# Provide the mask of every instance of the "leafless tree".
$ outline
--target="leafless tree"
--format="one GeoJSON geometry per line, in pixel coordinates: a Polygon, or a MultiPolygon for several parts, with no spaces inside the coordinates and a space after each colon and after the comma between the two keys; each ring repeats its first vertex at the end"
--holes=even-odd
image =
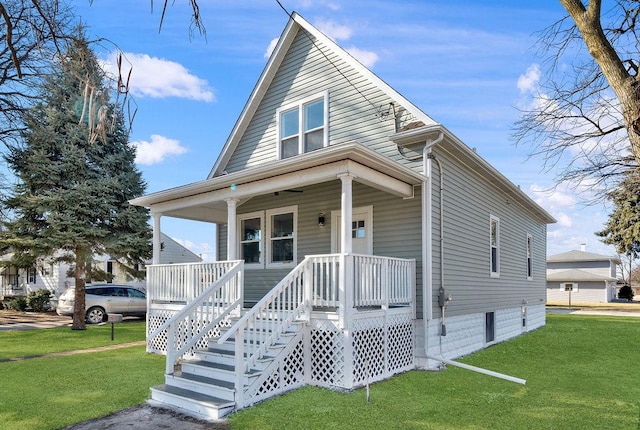
{"type": "Polygon", "coordinates": [[[592,187],[600,190],[599,197],[605,197],[607,190],[616,185],[622,173],[640,164],[640,89],[638,85],[639,49],[640,45],[638,17],[640,10],[640,0],[621,0],[609,1],[603,10],[603,0],[558,0],[569,14],[540,33],[539,48],[545,59],[543,66],[544,76],[530,106],[522,109],[522,118],[515,124],[514,139],[517,145],[531,145],[533,156],[542,156],[546,171],[555,171],[558,181],[578,185],[588,180],[592,187]]]}

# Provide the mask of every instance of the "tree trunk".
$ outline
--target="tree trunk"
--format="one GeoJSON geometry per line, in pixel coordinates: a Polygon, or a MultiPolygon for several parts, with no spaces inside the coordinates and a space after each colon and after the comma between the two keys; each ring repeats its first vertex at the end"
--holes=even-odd
{"type": "Polygon", "coordinates": [[[573,19],[591,56],[594,58],[618,99],[627,130],[632,153],[636,161],[640,164],[640,136],[636,130],[640,124],[640,97],[636,89],[637,83],[635,77],[629,74],[617,53],[606,36],[601,24],[601,0],[590,0],[587,10],[581,0],[559,0],[573,19]]]}
{"type": "Polygon", "coordinates": [[[75,258],[76,256],[75,267],[75,301],[73,319],[72,330],[86,330],[85,313],[85,306],[86,302],[85,291],[85,268],[86,250],[81,247],[76,247],[75,258]]]}

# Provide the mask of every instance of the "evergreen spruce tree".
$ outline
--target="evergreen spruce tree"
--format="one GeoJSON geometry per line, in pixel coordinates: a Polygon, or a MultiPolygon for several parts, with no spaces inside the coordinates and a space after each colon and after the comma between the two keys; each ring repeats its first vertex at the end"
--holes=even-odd
{"type": "Polygon", "coordinates": [[[14,257],[12,263],[19,267],[31,267],[41,261],[69,261],[75,268],[75,308],[72,329],[85,329],[85,277],[93,255],[106,255],[126,261],[130,265],[142,262],[151,255],[151,233],[146,209],[129,205],[129,200],[143,194],[145,185],[134,163],[135,151],[128,143],[128,133],[122,111],[117,104],[111,102],[105,76],[81,28],[77,40],[73,40],[39,90],[40,102],[29,113],[23,142],[10,148],[5,158],[19,181],[4,202],[13,214],[12,220],[5,223],[0,236],[0,246],[13,249],[14,257]]]}
{"type": "Polygon", "coordinates": [[[614,205],[614,210],[610,215],[604,229],[596,234],[603,238],[603,243],[615,246],[618,253],[629,256],[632,261],[640,256],[640,169],[636,168],[628,171],[625,176],[619,187],[607,195],[614,205]]]}

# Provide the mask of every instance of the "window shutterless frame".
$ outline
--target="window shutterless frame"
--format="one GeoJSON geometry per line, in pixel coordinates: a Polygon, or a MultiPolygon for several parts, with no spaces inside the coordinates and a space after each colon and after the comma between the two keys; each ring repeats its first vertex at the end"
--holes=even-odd
{"type": "Polygon", "coordinates": [[[239,249],[240,259],[245,260],[245,268],[262,268],[264,264],[264,211],[255,212],[237,215],[237,236],[239,239],[239,249]]]}
{"type": "Polygon", "coordinates": [[[526,243],[526,274],[527,280],[533,280],[533,266],[532,268],[533,260],[533,239],[531,234],[527,234],[526,243]]]}
{"type": "Polygon", "coordinates": [[[490,250],[490,277],[500,277],[500,222],[499,218],[493,215],[490,215],[490,250]]]}
{"type": "Polygon", "coordinates": [[[320,93],[283,106],[276,111],[276,125],[278,140],[278,159],[283,159],[328,146],[328,90],[320,93]]]}

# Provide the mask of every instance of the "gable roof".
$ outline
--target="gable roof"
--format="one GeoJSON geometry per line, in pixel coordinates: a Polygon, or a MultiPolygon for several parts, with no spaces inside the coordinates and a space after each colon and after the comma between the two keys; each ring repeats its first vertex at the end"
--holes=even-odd
{"type": "Polygon", "coordinates": [[[306,32],[310,39],[316,39],[312,44],[329,50],[352,68],[365,79],[414,116],[414,120],[390,138],[397,144],[408,141],[412,142],[417,138],[432,142],[440,133],[446,140],[439,146],[459,159],[466,165],[507,195],[507,203],[514,202],[543,222],[548,223],[556,223],[555,219],[515,185],[447,129],[435,121],[376,75],[323,33],[294,12],[291,16],[277,44],[248,100],[234,126],[207,179],[217,178],[226,174],[225,169],[238,146],[253,117],[265,96],[296,36],[301,31],[306,32]]]}
{"type": "Polygon", "coordinates": [[[280,38],[262,73],[222,150],[207,178],[211,178],[223,174],[224,169],[235,150],[242,136],[270,86],[298,32],[303,31],[318,41],[313,43],[317,43],[327,48],[356,70],[362,76],[391,98],[399,103],[408,111],[415,116],[416,120],[427,125],[437,125],[435,121],[390,86],[338,45],[331,39],[295,12],[293,12],[280,38]]]}
{"type": "Polygon", "coordinates": [[[620,262],[619,258],[614,256],[609,256],[592,253],[576,250],[571,251],[567,252],[550,256],[547,258],[547,262],[582,262],[605,261],[617,263],[621,263],[620,262]]]}
{"type": "Polygon", "coordinates": [[[613,277],[609,276],[602,275],[590,272],[586,270],[578,269],[565,270],[567,271],[552,272],[547,274],[547,281],[558,282],[572,281],[574,282],[615,281],[618,279],[613,277]]]}

